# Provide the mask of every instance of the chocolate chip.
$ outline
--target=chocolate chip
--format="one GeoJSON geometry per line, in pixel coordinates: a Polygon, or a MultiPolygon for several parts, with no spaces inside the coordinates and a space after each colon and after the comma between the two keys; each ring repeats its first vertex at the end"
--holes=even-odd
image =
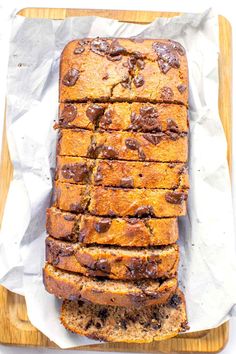
{"type": "Polygon", "coordinates": [[[96,184],[100,184],[98,183],[100,182],[103,180],[103,176],[101,171],[101,167],[99,165],[97,168],[97,171],[95,175],[94,176],[94,180],[96,184]]]}
{"type": "Polygon", "coordinates": [[[107,40],[99,38],[95,38],[97,39],[92,40],[90,46],[91,51],[92,51],[97,54],[103,56],[108,53],[110,47],[108,42],[107,41],[107,40]]]}
{"type": "Polygon", "coordinates": [[[114,61],[121,60],[123,54],[127,53],[127,51],[124,47],[120,45],[117,39],[113,39],[111,44],[109,48],[108,55],[107,54],[107,59],[114,61]]]}
{"type": "Polygon", "coordinates": [[[127,223],[128,223],[132,225],[133,225],[139,222],[140,220],[137,218],[128,218],[126,219],[127,223]]]}
{"type": "Polygon", "coordinates": [[[76,216],[72,214],[65,214],[64,216],[64,220],[69,221],[74,221],[76,217],[76,216]]]}
{"type": "Polygon", "coordinates": [[[95,269],[96,267],[96,269],[101,271],[105,273],[110,273],[111,269],[109,263],[106,259],[101,259],[97,261],[96,262],[95,269]]]}
{"type": "Polygon", "coordinates": [[[98,145],[94,142],[92,142],[88,149],[87,154],[88,157],[93,158],[97,158],[102,148],[102,147],[98,145]]]}
{"type": "Polygon", "coordinates": [[[120,186],[124,188],[132,188],[134,186],[134,182],[132,177],[123,177],[120,182],[120,186]]]}
{"type": "Polygon", "coordinates": [[[174,294],[171,298],[169,302],[169,305],[174,308],[177,308],[182,302],[181,298],[176,294],[174,294]]]}
{"type": "Polygon", "coordinates": [[[119,61],[123,58],[122,57],[121,55],[113,56],[112,56],[108,54],[106,57],[108,60],[113,61],[119,61]]]}
{"type": "Polygon", "coordinates": [[[105,128],[112,123],[113,110],[110,109],[106,111],[104,115],[100,121],[100,126],[105,128]]]}
{"type": "Polygon", "coordinates": [[[74,50],[74,54],[80,54],[84,52],[85,50],[84,46],[79,42],[78,43],[75,49],[74,50]]]}
{"type": "Polygon", "coordinates": [[[104,233],[108,231],[111,225],[111,220],[109,219],[101,219],[97,222],[95,222],[94,226],[95,230],[99,233],[104,233]]]}
{"type": "Polygon", "coordinates": [[[104,146],[102,149],[102,154],[104,158],[111,159],[116,158],[118,157],[118,153],[115,148],[114,148],[110,146],[104,146]]]}
{"type": "Polygon", "coordinates": [[[132,279],[156,278],[157,278],[158,270],[158,262],[154,260],[150,259],[149,259],[145,262],[141,259],[137,257],[133,257],[131,261],[128,266],[127,273],[132,279]]]}
{"type": "Polygon", "coordinates": [[[171,131],[172,132],[179,133],[179,129],[177,124],[174,120],[169,118],[168,120],[167,118],[167,130],[171,131]]]}
{"type": "Polygon", "coordinates": [[[79,242],[83,243],[86,238],[88,235],[88,228],[86,227],[82,228],[84,229],[78,230],[79,236],[78,234],[79,242]]]}
{"type": "Polygon", "coordinates": [[[158,118],[159,114],[155,107],[149,106],[145,106],[140,108],[140,114],[138,115],[134,112],[131,113],[131,117],[130,117],[132,125],[131,127],[134,129],[140,129],[143,131],[161,131],[161,125],[158,118]]]}
{"type": "Polygon", "coordinates": [[[183,201],[187,199],[187,194],[186,194],[182,192],[178,192],[174,191],[172,192],[167,192],[165,195],[165,199],[168,203],[175,204],[182,204],[183,201]]]}
{"type": "Polygon", "coordinates": [[[90,171],[86,163],[76,163],[72,164],[66,164],[62,166],[62,174],[65,179],[71,179],[71,178],[76,182],[87,182],[89,181],[90,171]]]}
{"type": "Polygon", "coordinates": [[[185,52],[183,47],[178,43],[173,41],[170,41],[166,43],[157,42],[153,43],[153,48],[157,55],[157,60],[160,70],[165,74],[172,68],[179,68],[180,64],[179,55],[184,55],[185,52]]]}
{"type": "Polygon", "coordinates": [[[107,80],[109,78],[109,74],[107,73],[106,72],[102,78],[102,80],[107,80]]]}
{"type": "Polygon", "coordinates": [[[102,327],[101,323],[97,322],[96,322],[95,326],[98,330],[99,329],[102,327]]]}
{"type": "Polygon", "coordinates": [[[72,104],[65,104],[61,113],[59,120],[60,123],[67,123],[71,122],[76,118],[77,114],[77,109],[76,105],[72,104]]]}
{"type": "Polygon", "coordinates": [[[97,104],[91,104],[93,105],[89,105],[86,111],[86,115],[92,123],[96,123],[97,119],[101,116],[103,115],[105,108],[97,104]]]}
{"type": "Polygon", "coordinates": [[[126,330],[127,328],[127,323],[125,319],[121,319],[120,324],[122,329],[126,330]]]}
{"type": "Polygon", "coordinates": [[[144,69],[145,65],[145,63],[142,59],[138,59],[136,63],[137,67],[141,70],[144,69]]]}
{"type": "Polygon", "coordinates": [[[181,84],[177,86],[178,91],[182,94],[186,89],[188,87],[185,85],[181,84]]]}
{"type": "Polygon", "coordinates": [[[140,144],[137,140],[130,138],[126,139],[125,140],[125,144],[128,149],[133,150],[139,150],[140,146],[140,144]]]}
{"type": "Polygon", "coordinates": [[[136,88],[137,86],[137,88],[143,86],[145,81],[144,80],[143,76],[139,74],[140,75],[135,76],[133,80],[133,82],[136,88]]]}
{"type": "Polygon", "coordinates": [[[139,157],[141,160],[145,160],[146,158],[146,156],[144,152],[141,148],[139,148],[138,153],[139,157]]]}
{"type": "Polygon", "coordinates": [[[79,203],[74,203],[70,204],[70,210],[73,211],[78,212],[80,213],[84,211],[84,210],[83,206],[79,203]]]}
{"type": "Polygon", "coordinates": [[[100,309],[98,313],[98,316],[104,323],[106,319],[107,319],[109,315],[108,309],[104,308],[103,308],[101,309],[100,309]]]}
{"type": "Polygon", "coordinates": [[[172,89],[170,87],[164,86],[161,90],[161,98],[164,100],[170,100],[172,99],[174,95],[172,89]]]}
{"type": "Polygon", "coordinates": [[[125,88],[131,89],[131,80],[129,76],[126,77],[122,79],[124,80],[121,82],[121,86],[125,88]]]}
{"type": "Polygon", "coordinates": [[[85,326],[85,330],[88,330],[93,324],[93,323],[92,319],[90,319],[85,326]]]}
{"type": "Polygon", "coordinates": [[[68,71],[63,78],[62,83],[67,86],[74,86],[77,81],[79,77],[79,70],[75,69],[76,68],[72,68],[68,70],[68,71]]]}
{"type": "Polygon", "coordinates": [[[138,208],[137,209],[135,215],[135,216],[140,217],[146,217],[155,216],[154,210],[152,206],[142,206],[138,208]]]}
{"type": "Polygon", "coordinates": [[[143,138],[150,142],[151,144],[156,145],[160,143],[164,135],[163,133],[159,133],[155,134],[145,133],[147,134],[143,134],[143,138]]]}

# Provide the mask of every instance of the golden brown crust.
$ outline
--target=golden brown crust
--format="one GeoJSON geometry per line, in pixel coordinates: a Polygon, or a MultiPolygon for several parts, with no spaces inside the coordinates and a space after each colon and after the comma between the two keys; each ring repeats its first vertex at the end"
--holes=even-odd
{"type": "Polygon", "coordinates": [[[78,241],[84,244],[98,244],[124,246],[135,247],[142,247],[166,245],[175,243],[178,238],[178,227],[176,218],[168,218],[160,219],[148,218],[144,219],[132,218],[128,219],[116,218],[109,218],[97,217],[90,215],[77,215],[67,212],[63,212],[58,209],[52,207],[47,210],[47,233],[54,237],[54,238],[77,242],[78,241]]]}
{"type": "Polygon", "coordinates": [[[83,246],[79,243],[70,243],[58,240],[48,237],[46,241],[46,258],[47,262],[61,269],[83,274],[89,276],[107,277],[113,279],[130,279],[134,280],[143,279],[171,278],[176,275],[179,258],[179,250],[177,245],[166,246],[159,249],[135,249],[107,247],[98,246],[90,247],[83,246]]]}
{"type": "Polygon", "coordinates": [[[109,216],[139,216],[174,217],[186,214],[186,203],[187,195],[186,190],[177,189],[174,191],[163,189],[125,189],[96,186],[88,186],[65,183],[55,182],[55,186],[54,190],[55,194],[55,201],[54,206],[64,211],[71,211],[82,212],[86,210],[92,215],[109,216]]]}
{"type": "Polygon", "coordinates": [[[95,304],[128,307],[139,307],[148,306],[165,303],[175,291],[177,287],[177,279],[174,278],[163,281],[152,281],[147,280],[136,282],[113,280],[101,280],[89,277],[89,278],[82,275],[68,272],[58,269],[49,264],[46,264],[43,274],[45,288],[50,293],[55,295],[60,298],[72,300],[84,300],[95,304]]]}
{"type": "Polygon", "coordinates": [[[108,39],[93,39],[81,44],[81,40],[75,40],[67,44],[62,53],[60,65],[60,102],[98,100],[105,102],[116,100],[123,101],[148,101],[152,102],[161,101],[178,102],[188,105],[188,74],[187,63],[184,48],[176,42],[168,40],[143,40],[142,44],[126,39],[120,39],[116,40],[108,39]],[[118,45],[121,49],[119,55],[111,55],[111,50],[116,51],[118,45]]]}
{"type": "Polygon", "coordinates": [[[137,102],[131,103],[126,102],[106,103],[93,103],[61,103],[59,107],[59,120],[58,127],[65,128],[79,128],[93,130],[99,128],[112,130],[149,132],[152,131],[156,132],[172,130],[179,132],[188,132],[188,125],[187,108],[183,105],[159,103],[160,104],[142,103],[137,102]]]}
{"type": "Polygon", "coordinates": [[[148,133],[126,132],[94,132],[87,130],[62,129],[60,138],[58,141],[58,154],[62,156],[75,156],[108,159],[132,160],[145,161],[174,162],[186,162],[188,153],[188,139],[186,135],[173,133],[169,135],[162,133],[158,133],[152,134],[148,133]]]}
{"type": "Polygon", "coordinates": [[[106,306],[86,304],[80,301],[64,301],[62,306],[61,315],[61,321],[65,328],[80,335],[99,340],[111,342],[144,343],[149,343],[155,341],[164,340],[175,336],[180,332],[184,332],[187,327],[187,320],[185,302],[184,296],[180,290],[175,293],[165,305],[159,305],[147,307],[143,309],[138,309],[106,306]]]}
{"type": "Polygon", "coordinates": [[[130,161],[106,160],[95,160],[86,158],[66,156],[58,156],[57,161],[57,180],[62,182],[99,185],[116,187],[131,188],[163,188],[168,189],[185,188],[189,188],[188,175],[186,165],[182,163],[166,163],[130,161]]]}

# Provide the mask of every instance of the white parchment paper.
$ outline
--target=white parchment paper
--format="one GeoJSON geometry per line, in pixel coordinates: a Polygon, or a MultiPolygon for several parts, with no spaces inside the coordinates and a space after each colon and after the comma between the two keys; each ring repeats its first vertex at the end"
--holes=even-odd
{"type": "Polygon", "coordinates": [[[58,319],[59,315],[60,302],[44,290],[42,279],[42,269],[44,262],[45,212],[50,203],[55,162],[55,151],[56,133],[52,127],[57,118],[58,84],[58,72],[60,53],[68,41],[77,38],[103,36],[123,37],[138,36],[146,38],[170,38],[180,42],[186,47],[189,66],[190,96],[190,159],[189,164],[191,188],[188,204],[188,215],[180,219],[180,245],[181,249],[180,284],[186,296],[189,323],[192,331],[207,329],[217,326],[231,316],[232,309],[236,303],[236,257],[230,182],[226,154],[226,141],[218,113],[218,18],[210,10],[200,14],[187,14],[169,19],[159,19],[148,25],[138,25],[122,23],[113,20],[95,17],[85,17],[69,18],[63,21],[40,19],[28,19],[18,16],[14,16],[10,48],[8,76],[7,111],[7,135],[11,158],[14,165],[14,177],[10,187],[5,210],[0,239],[0,283],[9,289],[25,296],[30,321],[49,338],[63,348],[93,343],[94,341],[69,333],[60,324],[58,319]]]}

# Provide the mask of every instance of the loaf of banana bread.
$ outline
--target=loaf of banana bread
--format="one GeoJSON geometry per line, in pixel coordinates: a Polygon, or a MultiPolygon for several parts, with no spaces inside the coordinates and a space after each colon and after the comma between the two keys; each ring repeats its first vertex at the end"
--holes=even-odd
{"type": "Polygon", "coordinates": [[[61,312],[61,321],[64,326],[71,331],[90,338],[104,341],[115,342],[142,343],[149,343],[155,341],[164,340],[175,336],[180,332],[188,330],[184,295],[179,289],[171,297],[167,303],[163,305],[158,305],[141,308],[132,308],[108,306],[94,305],[79,301],[74,301],[64,300],[61,312]]]}
{"type": "Polygon", "coordinates": [[[182,163],[162,163],[152,162],[130,161],[108,160],[97,160],[85,158],[68,156],[58,156],[57,160],[56,179],[62,182],[99,185],[116,187],[131,188],[163,188],[168,189],[185,188],[189,188],[188,174],[186,165],[182,163]]]}
{"type": "Polygon", "coordinates": [[[188,139],[186,133],[178,133],[170,132],[162,133],[162,132],[153,134],[151,133],[126,132],[108,131],[99,131],[93,132],[88,130],[72,129],[62,129],[59,134],[57,149],[58,155],[86,157],[94,158],[109,159],[149,161],[170,162],[186,162],[188,154],[188,139]]]}
{"type": "Polygon", "coordinates": [[[140,307],[166,303],[176,290],[177,286],[177,279],[173,278],[165,280],[140,280],[135,282],[115,280],[94,278],[81,275],[77,273],[73,273],[58,269],[49,264],[46,264],[43,274],[45,287],[48,292],[53,294],[60,298],[72,300],[82,300],[94,303],[94,304],[105,305],[129,307],[140,307]]]}
{"type": "Polygon", "coordinates": [[[81,185],[66,183],[56,182],[54,190],[54,206],[64,211],[74,211],[80,213],[86,211],[90,212],[92,215],[111,216],[131,216],[142,217],[146,216],[157,217],[173,217],[183,215],[186,213],[186,204],[187,194],[186,190],[178,189],[174,190],[158,189],[128,189],[97,186],[81,185]]]}
{"type": "Polygon", "coordinates": [[[61,103],[59,107],[59,120],[56,127],[65,128],[79,128],[92,130],[96,130],[97,128],[104,129],[126,131],[155,132],[161,132],[172,131],[177,133],[184,132],[188,132],[188,122],[187,109],[184,105],[168,104],[162,103],[156,104],[135,102],[131,103],[125,102],[103,103],[93,103],[61,103]]]}
{"type": "Polygon", "coordinates": [[[177,244],[155,248],[149,248],[133,249],[121,247],[93,246],[85,246],[78,243],[71,243],[48,237],[46,240],[46,258],[47,262],[61,269],[82,274],[89,276],[107,277],[113,279],[129,279],[133,280],[144,279],[172,278],[176,275],[179,258],[179,250],[177,244]]]}
{"type": "Polygon", "coordinates": [[[68,43],[61,56],[60,69],[60,102],[74,102],[99,101],[103,102],[116,101],[129,101],[171,102],[188,105],[188,76],[187,63],[185,51],[181,44],[171,40],[166,40],[162,39],[158,40],[145,39],[142,43],[127,39],[114,39],[96,38],[94,39],[75,40],[68,43]]]}
{"type": "Polygon", "coordinates": [[[172,244],[176,242],[178,238],[178,227],[176,218],[165,218],[161,219],[155,218],[116,218],[98,217],[86,214],[75,214],[62,211],[54,207],[52,207],[47,210],[47,221],[46,226],[48,234],[55,238],[73,242],[80,242],[84,244],[98,244],[124,246],[135,247],[139,247],[158,246],[172,244]]]}

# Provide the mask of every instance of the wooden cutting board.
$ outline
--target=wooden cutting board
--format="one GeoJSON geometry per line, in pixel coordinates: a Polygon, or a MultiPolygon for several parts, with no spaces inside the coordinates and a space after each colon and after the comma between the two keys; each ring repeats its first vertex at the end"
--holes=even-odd
{"type": "MultiPolygon", "coordinates": [[[[126,352],[199,352],[210,353],[219,351],[226,345],[228,338],[228,322],[216,328],[206,331],[185,334],[169,340],[148,344],[138,344],[112,343],[98,344],[84,347],[80,350],[126,352]]],[[[9,291],[0,286],[0,342],[6,344],[29,346],[55,347],[57,346],[35,328],[31,324],[28,319],[24,298],[9,291]]],[[[219,94],[219,109],[228,144],[228,161],[231,170],[231,81],[232,74],[231,47],[231,27],[229,22],[223,17],[219,15],[219,27],[220,45],[219,68],[220,81],[219,94]]],[[[19,12],[23,16],[38,18],[63,19],[69,16],[88,16],[92,15],[106,17],[116,19],[122,21],[136,23],[148,23],[152,21],[157,17],[171,17],[179,14],[177,13],[169,13],[134,11],[96,10],[60,9],[39,9],[28,8],[19,12]]],[[[4,132],[0,172],[0,221],[2,219],[3,212],[10,181],[12,177],[12,165],[10,161],[5,132],[4,132]]]]}

